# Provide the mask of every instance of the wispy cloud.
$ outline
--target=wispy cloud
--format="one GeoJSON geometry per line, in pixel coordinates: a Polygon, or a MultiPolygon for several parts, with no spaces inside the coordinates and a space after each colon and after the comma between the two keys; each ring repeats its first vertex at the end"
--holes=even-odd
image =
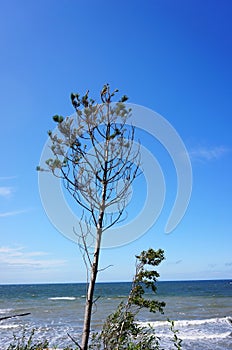
{"type": "Polygon", "coordinates": [[[180,260],[170,262],[167,264],[172,265],[177,265],[181,263],[182,263],[183,260],[182,259],[178,259],[180,260]]]}
{"type": "Polygon", "coordinates": [[[42,257],[46,256],[46,258],[49,254],[45,252],[38,251],[30,252],[25,252],[23,247],[0,247],[0,264],[6,267],[17,268],[22,268],[43,269],[56,268],[65,265],[67,261],[60,259],[47,259],[49,258],[43,259],[42,257]]]}
{"type": "Polygon", "coordinates": [[[0,218],[3,217],[8,217],[17,215],[22,214],[27,212],[29,211],[25,209],[25,210],[12,211],[4,212],[0,213],[0,218]]]}
{"type": "Polygon", "coordinates": [[[17,176],[0,176],[0,181],[11,180],[17,178],[17,176]]]}
{"type": "Polygon", "coordinates": [[[181,258],[179,261],[178,259],[175,263],[175,264],[179,264],[183,262],[182,261],[181,258]]]}
{"type": "Polygon", "coordinates": [[[11,196],[13,192],[13,188],[11,187],[0,186],[0,196],[6,198],[10,197],[11,196]]]}
{"type": "Polygon", "coordinates": [[[214,263],[212,263],[208,265],[209,267],[209,268],[213,269],[218,265],[214,263]]]}
{"type": "Polygon", "coordinates": [[[0,255],[3,254],[15,255],[15,253],[18,254],[17,252],[23,249],[23,247],[19,247],[11,248],[6,246],[2,246],[1,248],[0,246],[0,255]]]}
{"type": "Polygon", "coordinates": [[[224,146],[217,146],[213,147],[198,147],[189,151],[190,158],[193,160],[202,161],[210,161],[219,159],[223,156],[231,151],[230,149],[224,146]]]}

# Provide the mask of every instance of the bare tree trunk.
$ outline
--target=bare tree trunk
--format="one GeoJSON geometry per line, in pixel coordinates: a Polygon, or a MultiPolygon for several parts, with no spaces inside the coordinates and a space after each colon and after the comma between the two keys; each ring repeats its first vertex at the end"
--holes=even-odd
{"type": "Polygon", "coordinates": [[[97,226],[97,234],[95,248],[94,253],[93,262],[91,266],[91,275],[87,293],[84,320],[82,338],[82,344],[81,346],[82,350],[88,350],[88,345],[90,333],[90,329],[91,321],[94,292],[95,285],[98,272],[98,268],[99,260],[101,245],[102,234],[103,220],[105,212],[105,204],[107,189],[108,162],[109,142],[110,131],[109,112],[109,103],[107,106],[107,112],[108,120],[106,134],[106,146],[104,154],[104,168],[103,179],[102,183],[103,185],[102,189],[101,202],[97,226]]]}
{"type": "Polygon", "coordinates": [[[92,308],[94,300],[93,301],[94,295],[94,290],[98,271],[98,267],[100,252],[101,238],[102,234],[102,230],[100,227],[97,231],[97,237],[94,254],[93,261],[91,269],[91,275],[87,293],[86,300],[85,312],[83,326],[82,340],[81,349],[83,350],[87,350],[88,348],[88,344],[90,333],[90,328],[92,312],[92,308]]]}
{"type": "MultiPolygon", "coordinates": [[[[88,350],[88,345],[90,333],[90,329],[93,303],[94,291],[98,270],[99,259],[101,246],[102,231],[103,221],[105,210],[105,203],[107,187],[107,183],[106,178],[107,180],[108,162],[108,140],[106,143],[107,147],[106,147],[104,156],[105,160],[104,169],[103,179],[102,198],[98,220],[97,229],[97,234],[95,248],[94,253],[93,262],[91,266],[91,275],[87,293],[84,320],[82,338],[82,344],[81,346],[82,350],[88,350]]],[[[108,122],[108,125],[106,135],[107,140],[110,130],[110,126],[108,122]]]]}

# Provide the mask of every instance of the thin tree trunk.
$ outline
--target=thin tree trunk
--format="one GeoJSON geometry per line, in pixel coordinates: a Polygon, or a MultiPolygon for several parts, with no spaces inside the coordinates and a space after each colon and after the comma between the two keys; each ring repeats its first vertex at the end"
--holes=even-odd
{"type": "Polygon", "coordinates": [[[91,275],[87,293],[85,311],[83,327],[82,340],[81,349],[83,350],[87,350],[88,348],[88,344],[90,333],[90,328],[92,312],[93,301],[95,284],[98,271],[98,266],[100,251],[101,238],[102,234],[102,229],[98,229],[100,230],[97,230],[97,239],[95,247],[93,262],[91,270],[91,275]]]}
{"type": "Polygon", "coordinates": [[[92,311],[94,292],[95,285],[98,272],[98,268],[99,260],[101,245],[102,234],[103,220],[105,212],[105,204],[107,188],[108,159],[108,152],[110,131],[109,110],[109,105],[108,103],[107,108],[108,121],[106,133],[106,145],[104,157],[105,162],[104,164],[103,185],[102,192],[100,209],[98,218],[97,229],[97,234],[95,247],[93,261],[91,268],[91,275],[87,293],[87,294],[84,319],[83,328],[81,350],[88,350],[88,344],[89,340],[92,311]]]}

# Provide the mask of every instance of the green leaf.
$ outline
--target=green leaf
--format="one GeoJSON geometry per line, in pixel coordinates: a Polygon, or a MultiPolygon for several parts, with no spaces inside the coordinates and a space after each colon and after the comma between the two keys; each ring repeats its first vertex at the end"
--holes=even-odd
{"type": "Polygon", "coordinates": [[[54,117],[53,115],[53,120],[58,123],[62,123],[62,122],[64,119],[62,116],[56,115],[54,117]]]}

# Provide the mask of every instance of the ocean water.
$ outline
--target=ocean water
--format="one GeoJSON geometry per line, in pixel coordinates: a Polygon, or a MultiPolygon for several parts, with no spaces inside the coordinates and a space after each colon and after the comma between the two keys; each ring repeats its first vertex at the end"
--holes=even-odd
{"type": "MultiPolygon", "coordinates": [[[[166,301],[165,315],[146,312],[139,313],[139,322],[145,326],[148,322],[154,326],[156,335],[160,337],[162,346],[167,350],[175,348],[171,342],[172,334],[169,329],[167,318],[175,321],[175,328],[179,330],[178,336],[183,340],[182,346],[183,350],[232,350],[232,292],[232,280],[218,280],[216,281],[188,281],[158,282],[157,299],[166,301]]],[[[12,341],[13,335],[21,335],[24,329],[28,335],[31,329],[36,329],[36,338],[39,340],[47,338],[51,346],[64,347],[73,344],[66,334],[68,333],[78,340],[81,334],[85,299],[85,284],[42,284],[38,285],[0,285],[0,318],[16,314],[31,313],[26,316],[0,320],[0,349],[5,350],[12,341]]],[[[99,298],[94,309],[92,331],[99,330],[106,316],[112,312],[122,300],[126,298],[130,289],[130,283],[99,283],[96,287],[95,296],[99,298]]]]}

